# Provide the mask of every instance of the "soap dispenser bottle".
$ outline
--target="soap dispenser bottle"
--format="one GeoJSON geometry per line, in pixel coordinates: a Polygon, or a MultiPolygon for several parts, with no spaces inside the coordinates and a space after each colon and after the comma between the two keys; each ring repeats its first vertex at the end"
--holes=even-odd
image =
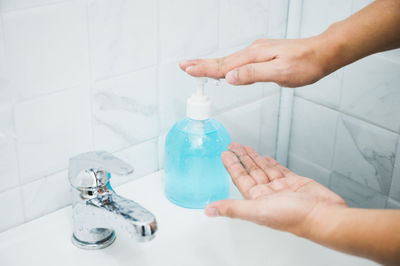
{"type": "Polygon", "coordinates": [[[230,178],[228,173],[224,167],[221,158],[221,152],[226,151],[231,140],[229,134],[222,124],[210,117],[211,113],[211,102],[208,96],[205,95],[204,88],[207,78],[197,78],[197,91],[187,100],[187,117],[173,125],[166,137],[165,148],[165,193],[168,199],[175,204],[183,207],[197,209],[203,208],[213,201],[224,199],[229,196],[230,184],[230,178]]]}

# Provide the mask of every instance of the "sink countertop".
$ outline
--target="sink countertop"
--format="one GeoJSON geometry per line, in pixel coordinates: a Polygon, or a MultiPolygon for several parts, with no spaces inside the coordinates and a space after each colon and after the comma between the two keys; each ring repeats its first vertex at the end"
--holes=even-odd
{"type": "Polygon", "coordinates": [[[162,186],[162,171],[160,171],[128,183],[115,189],[117,193],[136,201],[149,210],[156,216],[158,223],[158,231],[154,240],[146,243],[137,243],[122,232],[116,231],[117,239],[110,247],[100,250],[83,250],[76,247],[71,243],[72,223],[71,210],[70,206],[17,227],[11,229],[0,234],[0,266],[27,265],[56,266],[71,265],[77,266],[96,265],[161,265],[170,266],[191,265],[216,265],[220,266],[227,265],[237,266],[242,265],[352,265],[378,265],[371,261],[340,253],[326,248],[288,233],[278,231],[252,224],[248,222],[220,217],[216,218],[209,218],[205,216],[202,210],[195,210],[185,209],[174,205],[165,198],[162,186]]]}

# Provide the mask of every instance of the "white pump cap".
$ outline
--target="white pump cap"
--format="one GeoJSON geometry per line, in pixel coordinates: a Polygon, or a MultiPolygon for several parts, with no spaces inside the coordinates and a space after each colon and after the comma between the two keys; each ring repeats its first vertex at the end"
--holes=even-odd
{"type": "Polygon", "coordinates": [[[207,81],[207,77],[198,77],[200,78],[196,78],[197,84],[197,90],[187,101],[187,113],[186,111],[187,117],[188,117],[195,120],[203,120],[208,119],[211,115],[211,102],[210,98],[206,95],[205,94],[204,90],[204,86],[207,81]]]}

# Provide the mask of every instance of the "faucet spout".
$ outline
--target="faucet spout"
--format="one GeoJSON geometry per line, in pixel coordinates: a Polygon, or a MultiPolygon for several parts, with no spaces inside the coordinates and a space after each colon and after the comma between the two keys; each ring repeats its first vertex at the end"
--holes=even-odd
{"type": "Polygon", "coordinates": [[[127,232],[134,240],[141,242],[145,242],[153,239],[157,230],[157,223],[153,214],[134,201],[125,198],[113,192],[101,197],[97,197],[87,202],[87,205],[98,209],[101,216],[104,223],[104,225],[115,230],[119,230],[127,232]]]}
{"type": "Polygon", "coordinates": [[[104,169],[104,164],[109,169],[117,170],[121,172],[129,174],[132,169],[129,165],[106,152],[94,152],[76,156],[70,160],[70,171],[69,176],[71,184],[72,203],[73,213],[73,232],[72,241],[76,246],[86,249],[99,249],[104,248],[112,244],[115,239],[115,230],[127,233],[135,240],[139,242],[145,242],[153,239],[157,230],[157,224],[155,216],[136,202],[123,197],[114,192],[109,182],[110,177],[110,173],[104,169]],[[89,167],[93,164],[96,168],[89,167]]]}

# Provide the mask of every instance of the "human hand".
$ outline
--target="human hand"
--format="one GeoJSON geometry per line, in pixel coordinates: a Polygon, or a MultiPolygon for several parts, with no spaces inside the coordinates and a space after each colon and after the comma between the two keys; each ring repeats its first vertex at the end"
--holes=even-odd
{"type": "Polygon", "coordinates": [[[204,76],[214,78],[225,78],[228,83],[235,85],[239,85],[250,84],[256,82],[274,82],[282,86],[289,87],[297,87],[313,83],[320,79],[335,69],[328,69],[329,63],[324,45],[324,37],[320,36],[304,39],[260,39],[253,42],[250,46],[231,55],[220,58],[212,59],[199,59],[184,61],[180,63],[180,67],[189,74],[197,77],[204,76]]]}
{"type": "Polygon", "coordinates": [[[309,178],[300,176],[292,172],[269,157],[264,158],[260,156],[250,147],[243,147],[238,143],[231,143],[228,148],[228,151],[222,153],[222,159],[226,168],[230,174],[234,183],[246,200],[234,200],[230,199],[214,202],[208,205],[205,210],[206,215],[211,217],[220,216],[224,216],[246,220],[276,229],[292,232],[298,235],[303,235],[307,233],[309,222],[313,219],[313,215],[318,215],[318,210],[322,208],[335,207],[347,207],[346,203],[341,197],[313,180],[309,178]]]}

